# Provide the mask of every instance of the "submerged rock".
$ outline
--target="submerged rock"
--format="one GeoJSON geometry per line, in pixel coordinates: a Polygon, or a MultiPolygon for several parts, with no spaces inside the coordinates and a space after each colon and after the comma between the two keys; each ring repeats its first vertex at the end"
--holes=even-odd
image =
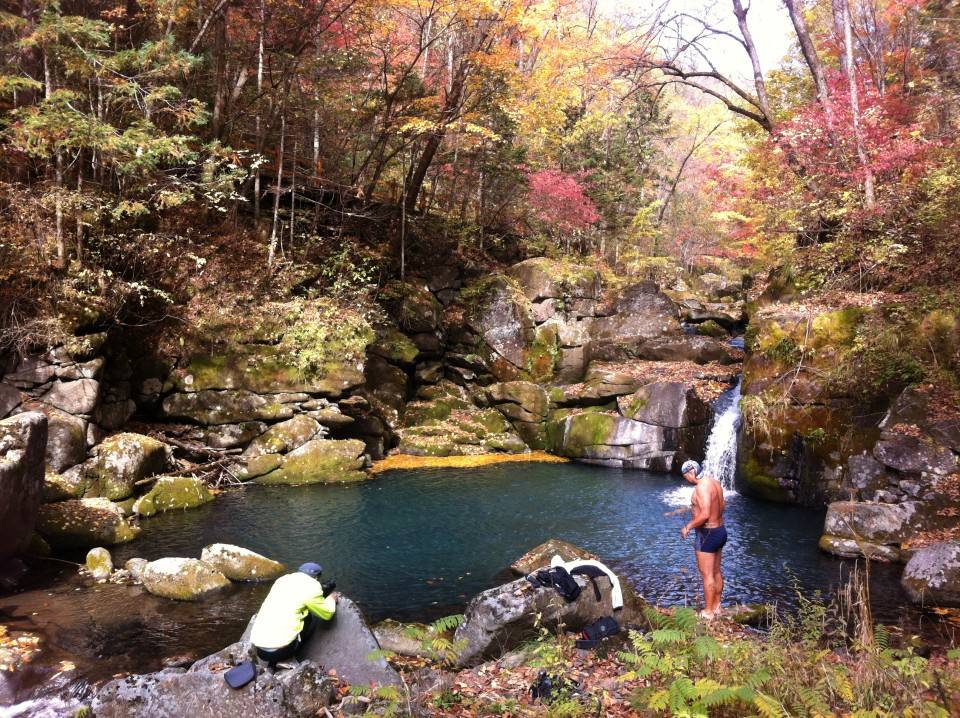
{"type": "Polygon", "coordinates": [[[283,564],[268,558],[243,547],[219,543],[206,546],[202,549],[201,560],[222,573],[229,579],[235,581],[269,581],[277,578],[283,574],[286,570],[283,564]]]}
{"type": "Polygon", "coordinates": [[[148,492],[136,500],[132,506],[132,512],[142,516],[151,516],[159,512],[196,507],[213,500],[213,495],[203,480],[195,477],[161,477],[156,481],[148,492]]]}
{"type": "Polygon", "coordinates": [[[164,471],[170,463],[172,454],[170,448],[165,444],[148,436],[132,433],[122,433],[107,438],[98,448],[96,459],[92,461],[86,472],[89,480],[99,480],[101,496],[114,500],[127,498],[133,494],[136,482],[164,471]]]}
{"type": "Polygon", "coordinates": [[[960,541],[943,541],[917,550],[906,564],[901,580],[902,585],[913,602],[927,605],[942,606],[960,606],[960,541]]]}
{"type": "Polygon", "coordinates": [[[112,545],[130,541],[139,534],[141,528],[126,519],[120,507],[106,498],[90,498],[45,504],[41,506],[38,516],[37,531],[55,547],[74,547],[85,548],[104,545],[112,545]]]}
{"type": "Polygon", "coordinates": [[[219,592],[230,585],[230,581],[225,575],[208,564],[198,559],[177,557],[168,557],[147,563],[142,569],[142,580],[145,587],[152,594],[171,599],[190,601],[201,600],[219,592]]]}

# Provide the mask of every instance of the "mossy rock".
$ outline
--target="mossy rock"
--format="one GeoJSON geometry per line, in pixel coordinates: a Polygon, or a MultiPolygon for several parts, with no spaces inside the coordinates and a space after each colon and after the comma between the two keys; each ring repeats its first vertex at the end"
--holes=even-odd
{"type": "Polygon", "coordinates": [[[230,586],[230,581],[225,575],[201,560],[191,558],[169,557],[150,562],[143,567],[141,575],[144,587],[152,594],[175,600],[192,601],[201,600],[217,593],[230,586]]]}
{"type": "Polygon", "coordinates": [[[361,441],[353,439],[342,440],[313,439],[283,457],[280,466],[276,469],[254,479],[257,484],[294,484],[347,482],[360,481],[369,477],[363,472],[365,444],[361,441]]]}
{"type": "Polygon", "coordinates": [[[483,445],[487,448],[498,452],[509,453],[526,453],[529,449],[528,444],[518,436],[513,434],[490,435],[484,440],[483,445]]]}
{"type": "Polygon", "coordinates": [[[825,534],[820,537],[818,545],[822,551],[844,558],[858,558],[865,557],[876,560],[894,562],[903,560],[901,551],[895,546],[874,543],[862,540],[825,534]]]}
{"type": "Polygon", "coordinates": [[[367,349],[370,353],[375,354],[385,359],[392,364],[404,366],[413,366],[419,354],[419,349],[407,335],[397,329],[389,328],[378,333],[377,340],[367,349]]]}
{"type": "Polygon", "coordinates": [[[160,512],[196,507],[212,501],[214,497],[204,481],[198,478],[190,477],[161,477],[156,481],[148,492],[135,501],[132,508],[133,512],[141,516],[151,516],[160,512]]]}
{"type": "Polygon", "coordinates": [[[100,547],[96,547],[87,552],[84,567],[93,579],[102,580],[109,578],[113,570],[113,562],[110,552],[106,548],[100,547]]]}
{"type": "Polygon", "coordinates": [[[283,464],[283,459],[280,455],[274,454],[266,454],[249,458],[244,465],[237,473],[237,478],[241,481],[249,481],[258,477],[269,473],[279,468],[283,464]]]}
{"type": "Polygon", "coordinates": [[[509,432],[510,426],[501,413],[493,409],[486,409],[474,412],[472,416],[472,420],[481,425],[487,434],[499,434],[509,432]]]}
{"type": "Polygon", "coordinates": [[[794,500],[791,492],[779,484],[776,478],[770,475],[754,456],[749,456],[743,466],[743,479],[745,483],[745,492],[765,500],[778,503],[790,503],[794,500]]]}
{"type": "Polygon", "coordinates": [[[38,513],[37,530],[52,546],[59,548],[85,548],[123,543],[133,540],[140,533],[140,527],[126,519],[118,506],[105,498],[84,499],[70,500],[42,505],[38,513]]]}
{"type": "Polygon", "coordinates": [[[53,502],[74,499],[84,498],[89,487],[89,483],[84,474],[82,467],[76,467],[63,473],[57,473],[53,471],[47,471],[44,478],[43,495],[44,502],[53,502]]]}
{"type": "Polygon", "coordinates": [[[513,423],[513,427],[526,446],[535,450],[545,450],[549,448],[550,444],[545,422],[526,422],[518,421],[513,423]]]}
{"type": "Polygon", "coordinates": [[[725,338],[729,336],[728,332],[717,322],[711,319],[697,325],[697,333],[701,335],[717,338],[725,338]]]}
{"type": "Polygon", "coordinates": [[[509,568],[513,574],[519,576],[525,576],[539,569],[549,567],[553,556],[559,555],[565,563],[577,559],[600,560],[598,556],[562,539],[551,538],[527,552],[512,563],[509,568]]]}
{"type": "Polygon", "coordinates": [[[427,287],[409,282],[393,281],[387,284],[381,291],[379,298],[387,310],[403,329],[415,333],[435,331],[439,326],[443,308],[427,287]]]}
{"type": "Polygon", "coordinates": [[[319,422],[315,419],[303,414],[299,414],[288,420],[274,425],[261,435],[252,441],[244,453],[245,456],[256,456],[266,454],[281,454],[290,452],[316,436],[321,429],[319,422]]]}
{"type": "Polygon", "coordinates": [[[201,560],[222,573],[232,581],[251,581],[256,582],[273,580],[284,574],[286,570],[283,564],[268,558],[243,547],[219,543],[206,546],[202,549],[201,560]]]}
{"type": "Polygon", "coordinates": [[[170,463],[172,454],[170,448],[165,444],[148,436],[132,433],[122,433],[107,438],[99,445],[96,458],[85,468],[86,480],[99,482],[99,489],[102,496],[111,500],[124,499],[132,495],[136,482],[164,471],[170,463]]]}
{"type": "Polygon", "coordinates": [[[186,420],[205,425],[233,424],[254,421],[275,421],[292,418],[294,412],[291,406],[280,402],[273,398],[244,390],[231,390],[221,391],[206,390],[187,393],[176,392],[163,399],[162,407],[165,414],[169,418],[186,420]]]}
{"type": "Polygon", "coordinates": [[[465,408],[470,405],[462,400],[450,398],[442,398],[426,402],[416,401],[407,404],[404,411],[404,425],[408,427],[439,423],[449,418],[454,408],[465,408]]]}

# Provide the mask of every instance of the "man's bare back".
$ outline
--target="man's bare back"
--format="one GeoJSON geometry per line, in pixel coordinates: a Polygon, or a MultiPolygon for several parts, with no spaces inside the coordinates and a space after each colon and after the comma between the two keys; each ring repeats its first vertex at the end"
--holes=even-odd
{"type": "Polygon", "coordinates": [[[723,525],[723,515],[725,507],[725,501],[721,484],[716,480],[710,477],[704,477],[698,481],[694,490],[691,501],[691,506],[694,517],[706,511],[707,520],[703,528],[716,528],[723,525]]]}

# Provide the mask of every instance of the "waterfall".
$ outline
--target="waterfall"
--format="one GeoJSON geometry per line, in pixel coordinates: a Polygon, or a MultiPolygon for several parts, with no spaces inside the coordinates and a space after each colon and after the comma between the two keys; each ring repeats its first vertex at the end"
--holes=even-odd
{"type": "Polygon", "coordinates": [[[715,419],[708,440],[703,469],[703,473],[714,478],[720,482],[725,492],[734,491],[737,451],[737,438],[741,415],[739,404],[741,396],[741,382],[738,378],[736,385],[719,398],[715,407],[715,419]]]}

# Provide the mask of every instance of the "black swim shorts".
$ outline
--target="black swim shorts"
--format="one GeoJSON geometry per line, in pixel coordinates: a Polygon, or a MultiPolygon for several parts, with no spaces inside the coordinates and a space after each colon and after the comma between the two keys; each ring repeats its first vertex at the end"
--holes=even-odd
{"type": "Polygon", "coordinates": [[[700,527],[695,529],[695,537],[694,548],[696,552],[715,553],[724,547],[727,541],[727,533],[724,526],[712,528],[700,527]]]}

